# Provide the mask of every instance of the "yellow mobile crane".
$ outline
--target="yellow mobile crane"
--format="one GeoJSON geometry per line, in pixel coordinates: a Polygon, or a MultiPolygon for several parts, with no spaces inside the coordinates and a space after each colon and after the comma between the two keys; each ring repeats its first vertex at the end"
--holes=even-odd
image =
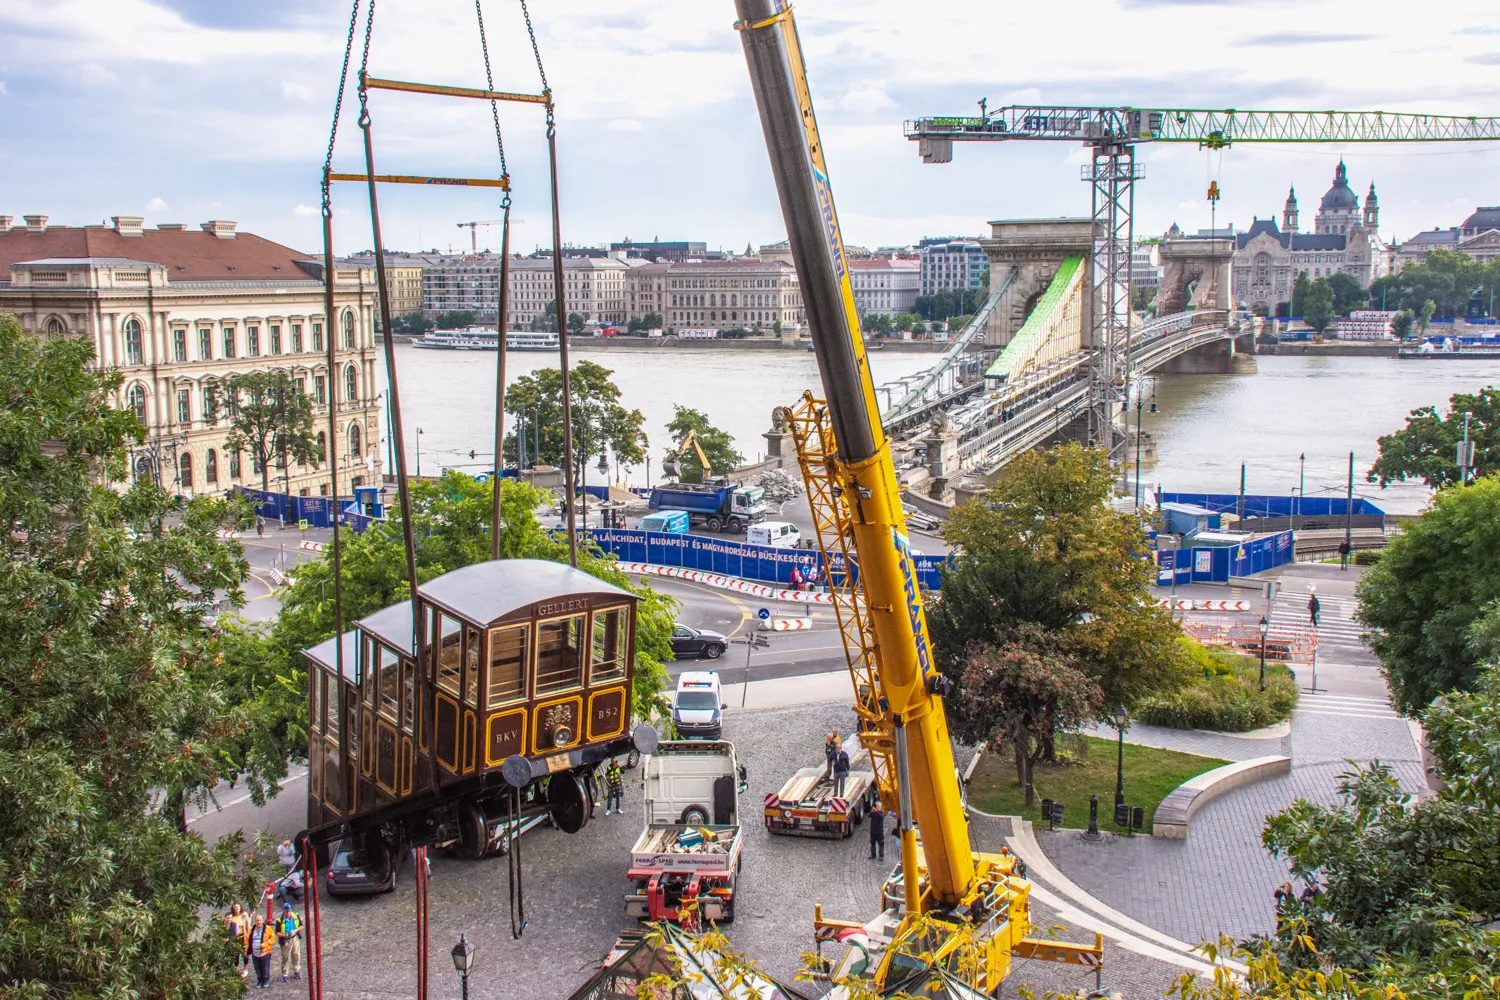
{"type": "MultiPolygon", "coordinates": [[[[921,996],[968,997],[991,993],[1009,973],[1013,955],[1099,966],[1103,948],[1097,935],[1093,946],[1030,939],[1029,883],[1017,873],[1012,855],[979,853],[972,848],[943,706],[946,681],[935,666],[889,445],[882,428],[799,43],[788,0],[735,0],[740,31],[823,385],[824,399],[808,394],[789,414],[856,691],[861,743],[870,751],[884,805],[900,816],[902,877],[887,888],[888,909],[867,924],[822,920],[820,907],[816,930],[820,941],[846,934],[865,934],[873,946],[868,969],[884,996],[899,991],[921,996]]],[[[848,960],[834,979],[856,967],[848,960]]]]}

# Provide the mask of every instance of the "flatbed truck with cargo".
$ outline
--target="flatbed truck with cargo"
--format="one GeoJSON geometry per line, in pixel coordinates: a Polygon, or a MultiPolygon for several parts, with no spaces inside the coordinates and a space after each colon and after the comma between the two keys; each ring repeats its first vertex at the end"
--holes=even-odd
{"type": "Polygon", "coordinates": [[[644,765],[646,825],[631,852],[629,876],[631,887],[625,896],[627,915],[646,921],[674,921],[689,927],[700,926],[702,920],[729,922],[734,918],[736,885],[742,862],[743,838],[736,801],[745,784],[745,772],[737,763],[732,744],[725,741],[663,741],[644,765]]]}
{"type": "Polygon", "coordinates": [[[832,839],[848,838],[863,820],[878,799],[878,788],[872,770],[856,770],[854,765],[868,762],[868,754],[861,749],[851,755],[851,768],[846,777],[842,795],[835,795],[835,784],[825,778],[826,766],[810,767],[797,770],[776,793],[767,793],[764,802],[764,820],[767,830],[773,834],[832,839]]]}

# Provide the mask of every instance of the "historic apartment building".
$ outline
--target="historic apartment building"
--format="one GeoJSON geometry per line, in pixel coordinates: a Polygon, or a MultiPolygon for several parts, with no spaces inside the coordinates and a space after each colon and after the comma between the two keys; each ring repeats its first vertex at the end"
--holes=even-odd
{"type": "Polygon", "coordinates": [[[943,290],[976,290],[981,288],[983,277],[989,270],[989,256],[980,243],[974,240],[943,238],[927,238],[919,242],[920,276],[920,295],[929,296],[943,290]]]}
{"type": "Polygon", "coordinates": [[[1389,271],[1389,252],[1378,234],[1379,208],[1373,182],[1362,206],[1348,183],[1346,166],[1340,160],[1330,189],[1321,198],[1312,233],[1300,233],[1298,203],[1293,188],[1284,206],[1280,229],[1274,218],[1256,219],[1248,230],[1235,235],[1236,249],[1233,257],[1231,286],[1233,301],[1261,314],[1286,314],[1297,274],[1305,272],[1314,279],[1345,272],[1366,286],[1389,271]]]}
{"type": "MultiPolygon", "coordinates": [[[[391,311],[394,318],[423,310],[422,285],[422,273],[425,268],[442,259],[439,255],[406,254],[388,253],[384,256],[391,311]]],[[[375,259],[373,253],[352,255],[337,262],[340,267],[375,269],[375,259]]]]}
{"type": "MultiPolygon", "coordinates": [[[[45,337],[83,336],[92,339],[99,366],[118,370],[125,376],[115,405],[133,410],[146,431],[145,441],[131,450],[131,474],[186,495],[223,494],[239,484],[259,488],[262,476],[249,457],[226,449],[227,419],[207,404],[217,385],[232,374],[286,368],[319,403],[318,436],[326,442],[327,401],[338,401],[340,491],[378,481],[381,462],[374,347],[375,276],[373,269],[337,267],[335,309],[336,366],[329,377],[325,339],[331,328],[325,312],[321,260],[238,230],[234,222],[211,220],[194,231],[181,224],[144,228],[141,217],[116,216],[111,226],[62,227],[49,225],[47,216],[29,214],[21,226],[0,214],[0,312],[15,313],[26,331],[45,337]]],[[[270,470],[269,487],[302,495],[328,495],[331,477],[325,463],[270,470]]]]}
{"type": "Polygon", "coordinates": [[[627,313],[630,320],[653,314],[662,315],[664,323],[667,310],[667,276],[671,265],[667,263],[644,263],[631,258],[626,262],[632,265],[626,273],[627,313]]]}
{"type": "Polygon", "coordinates": [[[913,311],[921,286],[920,264],[918,260],[891,256],[848,260],[852,288],[857,309],[861,317],[869,315],[885,315],[891,317],[913,311]]]}
{"type": "Polygon", "coordinates": [[[747,258],[730,261],[692,262],[670,265],[666,275],[667,295],[666,332],[670,334],[682,329],[727,329],[738,328],[770,330],[778,325],[800,329],[805,325],[805,315],[795,268],[787,261],[747,258]]]}
{"type": "Polygon", "coordinates": [[[1394,266],[1398,270],[1410,263],[1420,261],[1425,254],[1433,250],[1443,249],[1466,253],[1480,263],[1487,263],[1500,257],[1500,206],[1480,206],[1460,226],[1421,232],[1399,245],[1394,254],[1394,266]]]}
{"type": "MultiPolygon", "coordinates": [[[[501,256],[493,253],[444,258],[422,269],[423,310],[429,317],[452,311],[474,311],[478,324],[496,324],[501,256]]],[[[564,311],[580,314],[588,324],[623,324],[628,318],[626,276],[631,267],[620,258],[564,256],[564,311]]],[[[552,256],[537,256],[511,259],[509,266],[509,306],[508,329],[529,328],[555,298],[552,256]]]]}

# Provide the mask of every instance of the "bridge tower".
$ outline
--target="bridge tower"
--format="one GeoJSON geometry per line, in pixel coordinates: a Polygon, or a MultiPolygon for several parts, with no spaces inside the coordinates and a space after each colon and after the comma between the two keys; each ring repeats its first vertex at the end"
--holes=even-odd
{"type": "MultiPolygon", "coordinates": [[[[990,317],[985,334],[986,345],[1004,347],[1021,328],[1036,303],[1053,279],[1066,257],[1080,257],[1090,264],[1093,244],[1093,222],[1088,218],[992,220],[990,238],[979,240],[989,257],[991,282],[999,282],[1013,267],[1016,273],[990,317]]],[[[1096,300],[1091,266],[1084,272],[1084,347],[1098,347],[1094,337],[1093,311],[1096,300]]]]}
{"type": "Polygon", "coordinates": [[[1189,307],[1197,309],[1230,309],[1230,272],[1235,246],[1232,239],[1193,237],[1178,237],[1165,239],[1159,246],[1162,276],[1155,302],[1157,315],[1161,317],[1186,311],[1189,307]]]}

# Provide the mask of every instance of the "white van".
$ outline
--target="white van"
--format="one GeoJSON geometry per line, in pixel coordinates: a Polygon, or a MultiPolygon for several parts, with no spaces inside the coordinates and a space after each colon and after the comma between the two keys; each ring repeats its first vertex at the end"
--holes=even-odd
{"type": "Polygon", "coordinates": [[[722,699],[722,692],[718,674],[714,671],[687,671],[679,676],[673,711],[673,720],[681,740],[699,739],[718,740],[722,732],[722,711],[726,706],[722,699]]]}
{"type": "Polygon", "coordinates": [[[766,521],[750,525],[747,530],[747,543],[778,547],[797,548],[800,541],[800,532],[797,526],[788,522],[774,521],[766,521]]]}

